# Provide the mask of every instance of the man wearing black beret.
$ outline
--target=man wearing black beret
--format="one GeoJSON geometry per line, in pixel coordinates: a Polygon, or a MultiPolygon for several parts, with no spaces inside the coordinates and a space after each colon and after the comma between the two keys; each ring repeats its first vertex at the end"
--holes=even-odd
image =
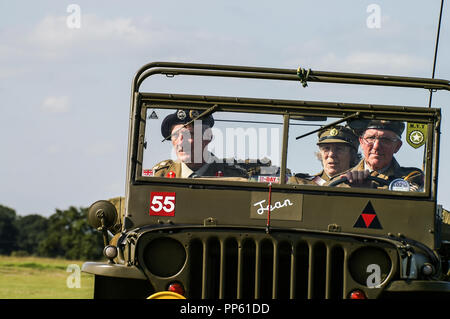
{"type": "Polygon", "coordinates": [[[420,169],[413,167],[401,167],[393,155],[400,150],[402,145],[401,136],[405,128],[404,122],[398,121],[376,120],[365,121],[358,120],[348,124],[356,131],[360,131],[359,141],[364,157],[358,164],[343,175],[338,177],[346,176],[351,186],[367,186],[375,188],[388,188],[396,190],[413,191],[419,190],[423,187],[424,179],[424,174],[420,169]],[[378,182],[367,182],[369,176],[380,178],[386,181],[383,186],[378,182]],[[398,188],[392,188],[392,181],[397,180],[398,188]]]}
{"type": "Polygon", "coordinates": [[[211,129],[214,125],[214,119],[211,114],[200,118],[198,110],[187,110],[181,109],[165,117],[161,125],[161,133],[164,139],[171,141],[177,158],[175,161],[171,160],[166,160],[159,163],[152,168],[153,176],[162,177],[178,178],[209,177],[247,177],[247,171],[233,166],[220,160],[207,150],[208,145],[212,139],[211,129]]]}

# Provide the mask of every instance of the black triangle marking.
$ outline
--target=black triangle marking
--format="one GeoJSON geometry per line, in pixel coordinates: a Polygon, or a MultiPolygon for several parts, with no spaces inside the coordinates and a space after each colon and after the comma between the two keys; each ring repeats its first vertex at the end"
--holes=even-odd
{"type": "Polygon", "coordinates": [[[375,229],[382,229],[382,227],[377,216],[375,216],[375,217],[372,221],[368,228],[375,229]]]}
{"type": "Polygon", "coordinates": [[[158,119],[158,117],[155,111],[153,111],[149,117],[149,119],[158,119]]]}
{"type": "Polygon", "coordinates": [[[363,228],[378,229],[382,229],[381,223],[380,222],[373,207],[373,206],[370,201],[368,203],[362,212],[359,216],[353,227],[356,228],[363,228]],[[372,221],[369,225],[370,226],[366,226],[365,222],[361,214],[371,214],[375,215],[374,219],[372,221]]]}
{"type": "Polygon", "coordinates": [[[363,219],[361,215],[360,215],[353,227],[356,228],[367,228],[363,219]]]}
{"type": "Polygon", "coordinates": [[[376,213],[370,201],[368,203],[362,212],[362,213],[369,214],[376,214],[376,213]]]}

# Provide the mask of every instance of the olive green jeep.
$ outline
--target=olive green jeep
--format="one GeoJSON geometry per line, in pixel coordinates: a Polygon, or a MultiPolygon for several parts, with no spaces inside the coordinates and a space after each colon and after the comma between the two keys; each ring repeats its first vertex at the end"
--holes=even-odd
{"type": "Polygon", "coordinates": [[[280,299],[345,299],[350,298],[449,297],[450,214],[437,203],[437,191],[441,113],[439,108],[241,97],[141,92],[142,83],[151,76],[226,78],[296,81],[305,87],[311,82],[318,82],[450,90],[449,81],[408,77],[315,71],[311,70],[156,62],[143,66],[137,73],[132,83],[125,197],[95,202],[89,209],[89,224],[103,232],[105,262],[86,262],[82,271],[96,275],[94,298],[280,299]],[[390,146],[393,172],[376,168],[367,158],[373,155],[376,162],[388,158],[390,146]],[[361,164],[364,182],[357,184],[346,174],[361,164]],[[342,127],[350,128],[353,140],[341,132],[342,127]],[[378,147],[386,147],[374,155],[368,152],[378,147]]]}

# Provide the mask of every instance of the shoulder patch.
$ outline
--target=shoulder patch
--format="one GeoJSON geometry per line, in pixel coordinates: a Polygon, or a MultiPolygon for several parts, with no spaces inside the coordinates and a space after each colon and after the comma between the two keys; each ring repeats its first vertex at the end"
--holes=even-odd
{"type": "Polygon", "coordinates": [[[156,172],[164,168],[168,168],[173,162],[172,160],[167,160],[163,161],[155,165],[152,169],[152,170],[156,172]]]}
{"type": "Polygon", "coordinates": [[[299,173],[295,174],[295,176],[296,177],[308,180],[312,180],[316,177],[305,173],[299,173]]]}

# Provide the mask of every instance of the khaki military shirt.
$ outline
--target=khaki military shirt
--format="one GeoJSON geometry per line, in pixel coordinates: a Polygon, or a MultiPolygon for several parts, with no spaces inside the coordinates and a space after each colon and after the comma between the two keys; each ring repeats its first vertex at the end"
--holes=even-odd
{"type": "Polygon", "coordinates": [[[169,177],[169,172],[172,172],[176,175],[173,177],[181,177],[182,175],[182,169],[181,162],[177,162],[170,160],[166,160],[157,164],[152,168],[153,174],[153,176],[158,177],[169,177]]]}
{"type": "Polygon", "coordinates": [[[322,170],[321,172],[315,175],[301,174],[296,174],[296,175],[289,178],[287,183],[290,184],[317,185],[322,186],[326,184],[326,183],[330,181],[330,177],[322,170]]]}
{"type": "Polygon", "coordinates": [[[226,177],[239,177],[248,178],[248,174],[245,170],[226,163],[215,162],[209,163],[204,164],[202,167],[195,171],[192,171],[187,165],[183,163],[170,160],[166,160],[157,164],[152,168],[154,176],[159,177],[169,177],[170,172],[173,172],[175,178],[179,178],[202,177],[202,176],[209,177],[221,176],[226,177]]]}
{"type": "MultiPolygon", "coordinates": [[[[388,189],[389,187],[389,182],[397,178],[401,178],[409,182],[411,186],[411,190],[416,191],[423,187],[424,181],[424,176],[423,172],[419,169],[414,167],[401,167],[394,157],[388,167],[382,171],[384,172],[372,171],[370,174],[371,176],[383,179],[387,181],[387,184],[381,185],[381,183],[374,181],[370,181],[367,186],[371,188],[388,189]]],[[[365,167],[364,158],[354,167],[348,171],[364,171],[365,167]]],[[[339,177],[347,172],[347,171],[332,178],[328,184],[339,178],[339,177]]]]}

